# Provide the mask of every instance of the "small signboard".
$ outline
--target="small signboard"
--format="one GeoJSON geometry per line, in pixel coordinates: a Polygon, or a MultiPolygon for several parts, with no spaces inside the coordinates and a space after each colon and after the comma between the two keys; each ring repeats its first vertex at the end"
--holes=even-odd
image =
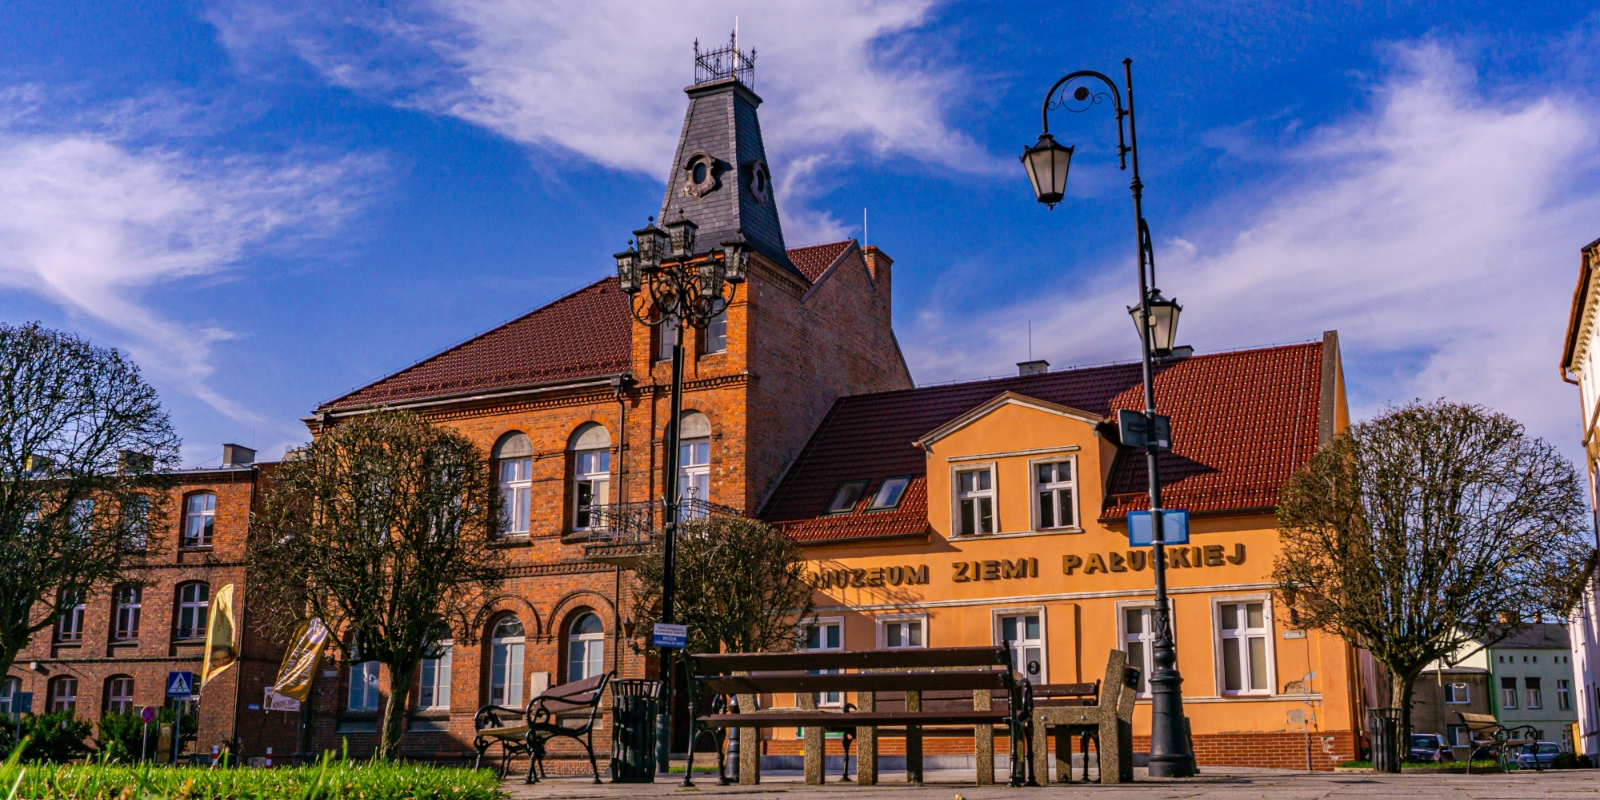
{"type": "Polygon", "coordinates": [[[181,671],[179,672],[169,672],[166,687],[166,696],[170,698],[188,699],[195,694],[194,690],[196,686],[196,676],[194,672],[181,671]]]}
{"type": "Polygon", "coordinates": [[[1126,446],[1143,448],[1153,443],[1160,449],[1166,450],[1171,448],[1170,417],[1158,414],[1148,416],[1138,411],[1124,409],[1118,411],[1119,434],[1122,444],[1126,446]]]}
{"type": "Polygon", "coordinates": [[[155,722],[157,718],[157,709],[154,707],[146,706],[141,709],[140,714],[140,718],[142,722],[147,724],[155,722]]]}
{"type": "Polygon", "coordinates": [[[33,696],[33,692],[16,692],[13,697],[13,709],[16,714],[32,713],[33,696]]]}
{"type": "MultiPolygon", "coordinates": [[[[1188,512],[1183,509],[1161,509],[1163,543],[1169,545],[1189,543],[1188,512]]],[[[1148,511],[1134,511],[1127,514],[1129,546],[1138,547],[1148,547],[1153,545],[1154,534],[1152,520],[1152,513],[1148,511]]]]}
{"type": "Polygon", "coordinates": [[[300,701],[292,697],[285,696],[277,693],[274,686],[265,687],[263,706],[268,711],[299,711],[301,707],[300,701]]]}
{"type": "Polygon", "coordinates": [[[653,629],[653,645],[662,648],[685,648],[687,644],[687,625],[676,624],[656,623],[653,629]]]}

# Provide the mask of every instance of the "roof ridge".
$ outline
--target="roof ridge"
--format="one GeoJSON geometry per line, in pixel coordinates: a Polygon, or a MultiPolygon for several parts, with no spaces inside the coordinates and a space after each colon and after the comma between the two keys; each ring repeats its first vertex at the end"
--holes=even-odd
{"type": "Polygon", "coordinates": [[[615,276],[608,275],[578,288],[521,314],[508,319],[465,339],[417,360],[406,366],[386,373],[378,378],[349,390],[318,405],[318,409],[328,408],[354,395],[405,374],[421,366],[467,346],[509,326],[536,315],[609,281],[616,281],[615,276]]]}

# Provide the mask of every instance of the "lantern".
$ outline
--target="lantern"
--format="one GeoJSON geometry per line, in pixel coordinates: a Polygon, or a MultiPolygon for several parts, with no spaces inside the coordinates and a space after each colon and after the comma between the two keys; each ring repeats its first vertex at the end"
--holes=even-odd
{"type": "MultiPolygon", "coordinates": [[[[1173,351],[1176,338],[1176,330],[1180,313],[1182,309],[1175,299],[1165,299],[1158,290],[1152,289],[1148,302],[1150,317],[1147,323],[1151,352],[1156,355],[1168,355],[1173,351]]],[[[1143,322],[1143,306],[1134,306],[1128,309],[1137,327],[1143,322]]],[[[1145,332],[1141,326],[1140,332],[1143,337],[1145,332]]]]}
{"type": "Polygon", "coordinates": [[[684,217],[680,208],[678,218],[665,226],[670,239],[672,250],[671,255],[676,258],[687,258],[693,255],[696,241],[696,233],[698,226],[692,221],[684,217]]]}
{"type": "Polygon", "coordinates": [[[708,300],[715,299],[721,295],[724,272],[722,263],[708,256],[698,267],[698,290],[701,297],[708,300]]]}
{"type": "Polygon", "coordinates": [[[619,285],[624,292],[632,295],[637,293],[641,286],[640,263],[640,254],[632,246],[630,241],[630,247],[625,251],[615,254],[619,285]]]}
{"type": "Polygon", "coordinates": [[[1063,199],[1070,161],[1075,148],[1061,146],[1049,133],[1043,133],[1035,145],[1025,150],[1021,158],[1038,200],[1051,208],[1063,199]]]}
{"type": "Polygon", "coordinates": [[[727,283],[735,285],[743,283],[745,279],[749,255],[742,237],[742,236],[721,242],[724,258],[723,262],[724,272],[724,277],[727,283]]]}
{"type": "Polygon", "coordinates": [[[659,271],[662,259],[666,256],[667,238],[666,232],[654,224],[651,217],[651,223],[646,228],[634,231],[634,235],[637,242],[642,272],[648,274],[659,271]]]}

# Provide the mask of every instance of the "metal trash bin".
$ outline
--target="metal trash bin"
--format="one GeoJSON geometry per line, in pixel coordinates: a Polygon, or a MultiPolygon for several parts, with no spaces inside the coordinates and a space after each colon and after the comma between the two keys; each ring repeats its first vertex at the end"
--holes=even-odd
{"type": "Polygon", "coordinates": [[[612,721],[612,746],[610,770],[614,783],[653,783],[656,770],[656,721],[663,689],[661,680],[617,680],[610,683],[613,696],[612,721]]]}
{"type": "Polygon", "coordinates": [[[1401,773],[1401,762],[1408,749],[1403,750],[1400,735],[1401,709],[1391,708],[1368,708],[1368,731],[1370,740],[1372,765],[1375,772],[1401,773]]]}

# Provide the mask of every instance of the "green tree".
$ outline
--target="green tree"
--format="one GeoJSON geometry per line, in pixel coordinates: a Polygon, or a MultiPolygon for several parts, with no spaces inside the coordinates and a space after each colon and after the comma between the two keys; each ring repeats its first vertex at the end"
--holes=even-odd
{"type": "Polygon", "coordinates": [[[1595,552],[1575,468],[1548,443],[1528,436],[1517,421],[1479,406],[1437,402],[1400,406],[1340,434],[1291,477],[1282,492],[1277,513],[1282,552],[1274,567],[1278,590],[1305,626],[1338,635],[1366,650],[1387,668],[1391,706],[1402,710],[1402,734],[1409,732],[1412,685],[1424,666],[1470,643],[1498,641],[1528,622],[1563,617],[1579,600],[1595,552]]]}
{"type": "Polygon", "coordinates": [[[287,631],[301,617],[319,618],[337,635],[334,640],[347,662],[378,661],[389,671],[390,691],[383,706],[378,758],[393,758],[398,747],[413,678],[422,660],[431,654],[445,629],[454,629],[456,641],[472,642],[488,597],[505,578],[504,557],[489,544],[499,525],[498,500],[483,452],[461,433],[431,425],[416,414],[383,411],[339,424],[302,449],[291,452],[274,474],[252,533],[249,559],[252,601],[276,630],[287,631]]]}
{"type": "Polygon", "coordinates": [[[169,509],[164,472],[179,465],[179,441],[154,389],[143,380],[136,365],[114,349],[98,347],[80,338],[32,323],[21,327],[0,323],[0,576],[0,675],[4,675],[33,635],[54,625],[64,610],[82,601],[93,587],[123,582],[141,567],[145,546],[155,546],[169,509]]]}

